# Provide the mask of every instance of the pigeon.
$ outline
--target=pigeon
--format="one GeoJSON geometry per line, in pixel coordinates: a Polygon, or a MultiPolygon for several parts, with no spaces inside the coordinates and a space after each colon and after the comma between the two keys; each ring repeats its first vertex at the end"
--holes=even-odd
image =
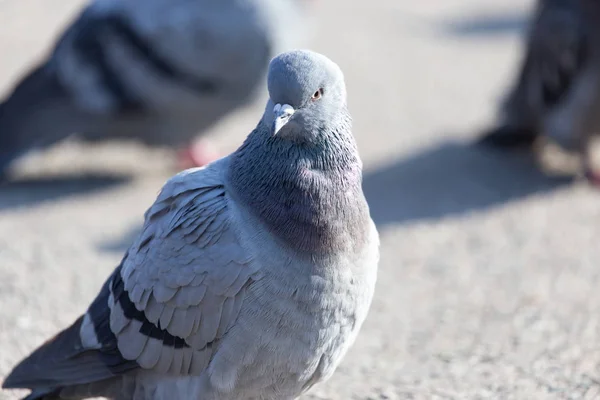
{"type": "Polygon", "coordinates": [[[226,115],[253,102],[260,97],[270,59],[280,52],[294,48],[306,40],[311,20],[309,14],[310,2],[304,0],[93,0],[75,19],[59,38],[47,58],[25,75],[0,105],[0,172],[6,172],[15,160],[31,150],[45,148],[73,134],[92,142],[109,139],[136,139],[150,146],[167,146],[179,150],[179,160],[183,167],[201,166],[216,158],[202,141],[195,144],[194,140],[226,115]]]}
{"type": "Polygon", "coordinates": [[[525,53],[516,82],[503,104],[499,123],[478,140],[480,144],[501,149],[516,149],[535,150],[539,137],[545,137],[565,149],[578,153],[581,157],[584,173],[591,183],[600,184],[600,175],[592,169],[589,151],[590,139],[600,126],[600,121],[594,121],[593,114],[600,112],[600,103],[595,98],[599,88],[598,81],[600,70],[600,61],[595,54],[594,43],[599,43],[600,37],[595,40],[593,31],[600,21],[597,15],[594,19],[585,9],[586,0],[538,0],[529,34],[525,53]]]}
{"type": "Polygon", "coordinates": [[[293,399],[330,377],[353,342],[366,317],[374,293],[379,257],[379,237],[362,190],[362,164],[351,131],[351,119],[347,109],[344,77],[339,67],[326,56],[307,50],[294,50],[277,55],[270,63],[268,75],[268,99],[263,117],[237,151],[203,167],[184,170],[168,180],[145,216],[144,227],[85,314],[18,364],[2,384],[4,388],[31,388],[28,400],[51,399],[81,399],[99,396],[119,400],[158,400],[199,399],[204,400],[293,399]]]}

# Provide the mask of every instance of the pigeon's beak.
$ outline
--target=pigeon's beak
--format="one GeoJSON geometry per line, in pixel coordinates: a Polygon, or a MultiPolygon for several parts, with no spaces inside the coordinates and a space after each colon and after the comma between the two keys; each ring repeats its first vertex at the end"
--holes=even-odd
{"type": "Polygon", "coordinates": [[[279,131],[289,120],[296,110],[291,106],[287,104],[282,104],[277,103],[273,108],[274,120],[272,127],[272,133],[274,137],[279,131]]]}

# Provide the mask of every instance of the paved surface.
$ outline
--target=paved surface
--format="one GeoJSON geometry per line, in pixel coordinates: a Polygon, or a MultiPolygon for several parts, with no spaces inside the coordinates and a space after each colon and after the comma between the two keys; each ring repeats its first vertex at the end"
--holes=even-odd
{"type": "MultiPolygon", "coordinates": [[[[600,263],[600,194],[581,183],[545,178],[520,157],[502,157],[469,147],[468,141],[488,122],[517,60],[523,24],[532,1],[424,0],[321,1],[320,27],[313,47],[337,60],[346,72],[357,138],[365,163],[365,189],[382,236],[382,257],[379,284],[372,311],[358,341],[332,380],[314,389],[307,399],[600,399],[600,263]]],[[[15,362],[84,310],[118,260],[141,223],[142,214],[172,171],[166,154],[137,147],[109,145],[90,149],[70,142],[24,162],[20,181],[0,187],[0,375],[4,375],[15,362]]],[[[3,89],[43,50],[58,27],[79,7],[79,0],[0,0],[0,67],[3,89]]],[[[223,151],[234,149],[253,126],[258,115],[255,109],[223,122],[217,142],[223,151]]],[[[0,392],[0,399],[15,399],[17,394],[0,392]]]]}

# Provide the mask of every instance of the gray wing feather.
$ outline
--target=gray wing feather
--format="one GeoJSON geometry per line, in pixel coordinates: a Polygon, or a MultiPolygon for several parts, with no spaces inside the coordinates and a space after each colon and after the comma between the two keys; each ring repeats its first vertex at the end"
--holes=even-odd
{"type": "MultiPolygon", "coordinates": [[[[205,168],[183,172],[168,181],[154,204],[145,215],[143,232],[128,251],[121,264],[107,281],[87,313],[74,324],[35,352],[14,370],[4,383],[4,387],[18,387],[77,391],[75,385],[87,390],[89,384],[115,378],[122,380],[121,374],[141,368],[174,375],[197,375],[203,372],[211,358],[214,344],[224,337],[235,322],[240,311],[246,288],[255,279],[259,279],[259,271],[253,270],[249,263],[249,258],[237,241],[227,209],[227,200],[220,175],[224,160],[205,168]],[[206,219],[211,219],[219,229],[193,229],[193,224],[187,224],[188,218],[193,218],[200,227],[206,219]],[[197,239],[190,245],[180,247],[174,245],[192,234],[197,239]],[[204,240],[206,235],[217,236],[218,240],[204,240]]],[[[114,387],[123,383],[107,382],[97,387],[114,387]]]]}
{"type": "Polygon", "coordinates": [[[142,367],[164,371],[182,368],[176,374],[199,373],[205,368],[212,353],[212,344],[219,340],[233,324],[238,315],[245,291],[244,287],[257,277],[258,272],[251,268],[248,256],[238,242],[227,213],[227,199],[220,178],[210,170],[192,170],[177,175],[166,184],[154,204],[145,215],[146,221],[141,235],[131,248],[123,264],[122,275],[124,290],[128,298],[156,330],[165,332],[151,334],[144,344],[142,322],[130,319],[133,329],[122,328],[129,318],[122,318],[126,313],[115,298],[111,307],[111,319],[115,321],[114,330],[120,349],[134,348],[124,358],[138,362],[142,367]],[[171,346],[167,335],[183,340],[179,346],[171,346]],[[197,184],[197,175],[202,176],[202,187],[197,184]],[[178,246],[183,241],[189,245],[178,246]]]}

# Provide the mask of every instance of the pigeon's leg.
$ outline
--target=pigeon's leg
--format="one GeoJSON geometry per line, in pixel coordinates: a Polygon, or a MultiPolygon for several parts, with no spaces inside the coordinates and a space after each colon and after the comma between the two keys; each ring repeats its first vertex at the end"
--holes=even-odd
{"type": "Polygon", "coordinates": [[[183,169],[198,167],[203,166],[219,158],[219,154],[209,142],[205,140],[201,140],[191,144],[186,147],[179,150],[178,155],[178,168],[183,169]]]}
{"type": "Polygon", "coordinates": [[[597,170],[589,166],[584,164],[584,171],[585,177],[588,182],[588,183],[597,188],[600,189],[600,172],[597,170]]]}
{"type": "Polygon", "coordinates": [[[587,181],[593,186],[600,189],[600,172],[593,165],[591,154],[591,149],[590,140],[589,136],[587,136],[581,140],[579,145],[580,147],[580,152],[581,156],[584,175],[587,181]]]}

